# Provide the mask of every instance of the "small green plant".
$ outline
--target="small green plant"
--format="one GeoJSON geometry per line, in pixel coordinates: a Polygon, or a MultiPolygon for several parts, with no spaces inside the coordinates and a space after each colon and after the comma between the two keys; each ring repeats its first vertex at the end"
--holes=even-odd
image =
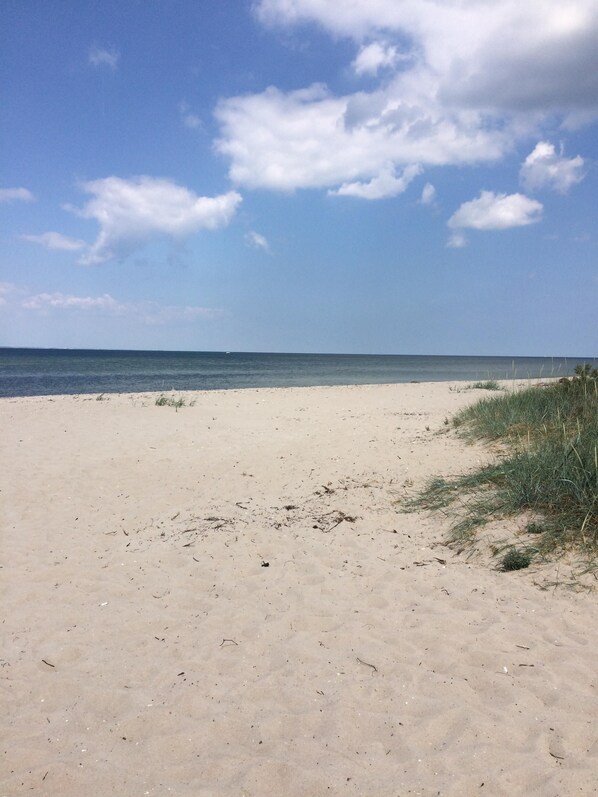
{"type": "Polygon", "coordinates": [[[168,406],[173,407],[177,410],[185,405],[186,403],[185,399],[181,397],[177,398],[161,394],[155,401],[155,406],[168,406]]]}
{"type": "Polygon", "coordinates": [[[498,391],[503,390],[499,383],[495,380],[488,380],[486,381],[478,381],[469,385],[467,389],[480,389],[494,391],[498,391]]]}
{"type": "Polygon", "coordinates": [[[513,546],[504,556],[501,563],[501,569],[506,572],[528,568],[531,564],[532,558],[530,554],[524,551],[519,550],[513,546]]]}

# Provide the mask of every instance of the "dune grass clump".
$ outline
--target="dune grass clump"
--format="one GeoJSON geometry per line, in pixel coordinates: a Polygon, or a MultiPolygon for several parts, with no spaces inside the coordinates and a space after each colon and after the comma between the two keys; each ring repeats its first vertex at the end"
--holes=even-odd
{"type": "Polygon", "coordinates": [[[501,564],[501,569],[506,572],[528,568],[531,564],[532,558],[529,553],[519,550],[512,546],[507,553],[503,556],[501,564]]]}
{"type": "Polygon", "coordinates": [[[463,436],[475,439],[495,440],[520,438],[526,435],[535,436],[552,435],[564,428],[566,434],[576,429],[579,421],[583,424],[595,417],[598,385],[598,376],[585,377],[586,371],[581,371],[585,376],[566,379],[541,387],[533,387],[508,394],[499,398],[495,397],[484,399],[458,413],[453,420],[454,427],[461,427],[463,436]]]}
{"type": "Polygon", "coordinates": [[[186,405],[186,400],[182,397],[178,397],[168,396],[161,394],[155,401],[155,406],[168,406],[173,407],[177,410],[182,407],[186,405]]]}
{"type": "Polygon", "coordinates": [[[487,380],[485,381],[478,381],[468,385],[468,389],[480,389],[494,391],[498,391],[503,390],[499,383],[495,380],[487,380]]]}
{"type": "Polygon", "coordinates": [[[497,461],[474,472],[447,480],[435,479],[411,504],[413,508],[438,509],[459,503],[459,510],[452,531],[452,541],[473,541],[479,528],[489,521],[525,513],[537,519],[527,524],[526,531],[533,540],[533,552],[544,554],[559,548],[579,548],[589,554],[598,552],[598,371],[588,366],[578,366],[575,376],[546,386],[537,386],[501,396],[484,399],[458,413],[453,420],[454,427],[465,439],[491,441],[500,445],[497,461]]]}

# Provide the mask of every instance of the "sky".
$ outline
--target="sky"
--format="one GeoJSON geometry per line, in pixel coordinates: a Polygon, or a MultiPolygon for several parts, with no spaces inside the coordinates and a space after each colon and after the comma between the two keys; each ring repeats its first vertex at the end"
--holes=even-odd
{"type": "Polygon", "coordinates": [[[0,346],[132,349],[466,355],[593,356],[598,355],[598,0],[268,0],[3,0],[0,33],[0,346]]]}

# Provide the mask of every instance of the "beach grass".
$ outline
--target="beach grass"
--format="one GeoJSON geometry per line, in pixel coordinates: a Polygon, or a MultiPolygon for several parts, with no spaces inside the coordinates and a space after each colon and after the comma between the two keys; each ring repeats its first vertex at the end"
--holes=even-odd
{"type": "Polygon", "coordinates": [[[478,381],[471,384],[467,386],[467,389],[480,389],[494,391],[499,391],[503,389],[499,383],[495,380],[487,380],[485,381],[478,381]]]}
{"type": "MultiPolygon", "coordinates": [[[[185,398],[183,397],[168,396],[162,393],[160,396],[156,398],[155,403],[156,406],[165,406],[174,407],[178,412],[178,409],[187,405],[185,398]]],[[[189,406],[193,406],[194,402],[190,402],[189,406]]]]}
{"type": "MultiPolygon", "coordinates": [[[[479,529],[491,521],[517,515],[529,517],[521,544],[511,552],[511,563],[531,561],[534,556],[550,554],[563,549],[580,549],[590,556],[598,553],[598,371],[587,366],[578,366],[574,377],[542,386],[536,386],[479,401],[458,413],[452,420],[453,426],[462,437],[468,440],[484,440],[495,444],[496,461],[468,474],[431,481],[420,495],[410,501],[408,509],[425,508],[432,510],[451,508],[455,513],[450,542],[474,542],[479,529]]],[[[503,561],[503,569],[517,569],[521,564],[513,567],[503,561]]]]}
{"type": "Polygon", "coordinates": [[[465,391],[476,390],[503,391],[502,385],[497,380],[492,379],[482,381],[478,381],[464,385],[465,386],[460,385],[452,386],[448,389],[452,392],[460,393],[465,391]]]}

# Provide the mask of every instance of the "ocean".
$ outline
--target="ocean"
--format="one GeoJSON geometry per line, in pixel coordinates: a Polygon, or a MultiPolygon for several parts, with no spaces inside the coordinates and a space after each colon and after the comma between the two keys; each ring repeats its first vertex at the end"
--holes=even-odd
{"type": "Polygon", "coordinates": [[[586,362],[597,363],[593,358],[484,357],[451,356],[250,353],[35,349],[0,348],[0,397],[70,394],[89,394],[181,390],[207,390],[243,388],[375,384],[436,381],[538,378],[571,375],[576,364],[586,362]]]}

